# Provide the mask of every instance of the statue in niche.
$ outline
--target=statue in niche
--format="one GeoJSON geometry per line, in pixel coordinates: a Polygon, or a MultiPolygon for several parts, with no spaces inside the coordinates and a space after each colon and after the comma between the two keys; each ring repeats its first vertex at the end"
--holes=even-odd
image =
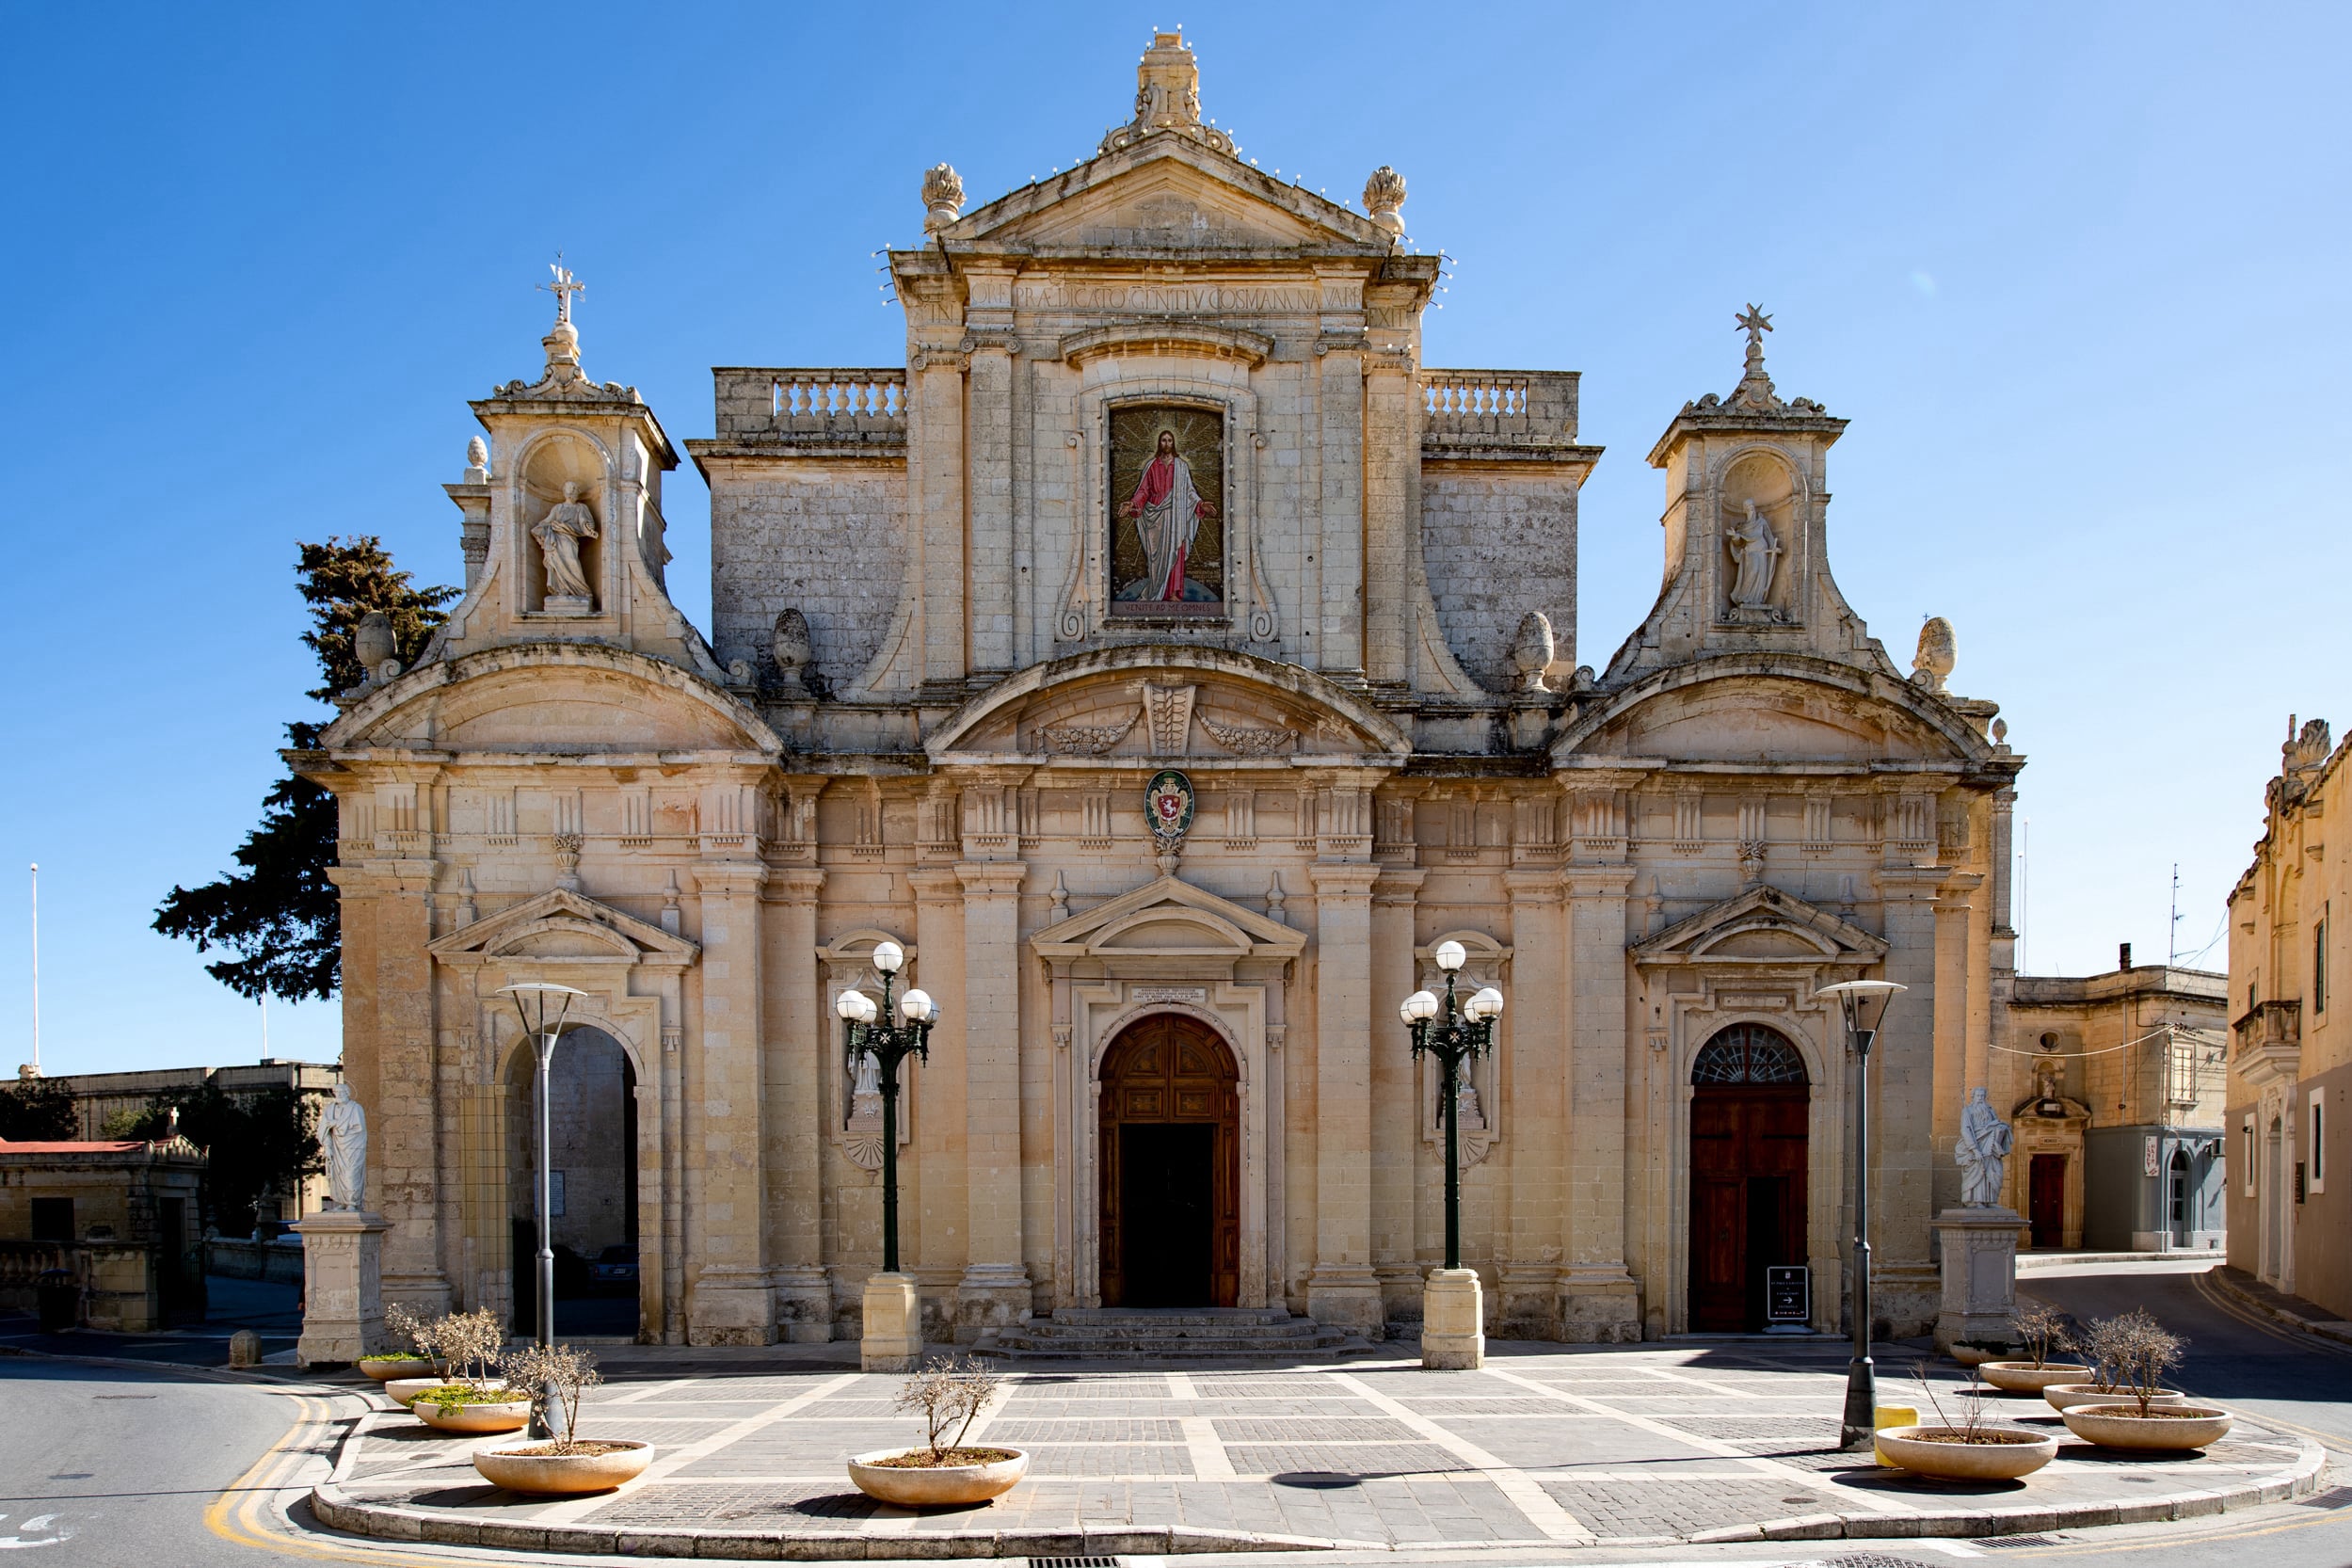
{"type": "Polygon", "coordinates": [[[1980,1086],[1972,1089],[1962,1117],[1955,1156],[1962,1173],[1962,1205],[1967,1208],[1987,1208],[1999,1204],[2006,1160],[2012,1146],[2012,1132],[1989,1104],[1987,1089],[1980,1086]]]}
{"type": "Polygon", "coordinates": [[[1756,501],[1746,501],[1744,519],[1734,521],[1726,536],[1736,562],[1736,574],[1730,592],[1731,605],[1737,610],[1755,610],[1768,608],[1777,559],[1783,552],[1768,517],[1759,510],[1756,501]]]}
{"type": "Polygon", "coordinates": [[[363,1110],[352,1096],[348,1082],[337,1081],[333,1098],[320,1112],[316,1133],[324,1158],[329,1188],[328,1208],[356,1212],[363,1208],[367,1134],[363,1110]]]}
{"type": "Polygon", "coordinates": [[[591,506],[581,499],[582,485],[576,481],[566,481],[563,501],[553,505],[530,530],[541,549],[546,578],[546,600],[550,608],[591,608],[595,596],[581,563],[581,540],[599,536],[599,525],[591,506]]]}

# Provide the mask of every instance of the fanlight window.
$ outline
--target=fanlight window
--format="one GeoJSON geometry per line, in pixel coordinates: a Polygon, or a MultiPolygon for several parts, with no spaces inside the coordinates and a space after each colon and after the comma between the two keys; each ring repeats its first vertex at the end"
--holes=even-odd
{"type": "Polygon", "coordinates": [[[1799,1051],[1782,1033],[1759,1024],[1735,1024],[1720,1032],[1702,1048],[1694,1063],[1690,1080],[1695,1083],[1806,1084],[1810,1080],[1799,1051]]]}

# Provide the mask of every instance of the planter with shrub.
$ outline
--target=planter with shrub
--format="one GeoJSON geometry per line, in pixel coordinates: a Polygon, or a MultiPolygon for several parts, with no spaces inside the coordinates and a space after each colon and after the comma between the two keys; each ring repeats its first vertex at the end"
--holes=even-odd
{"type": "Polygon", "coordinates": [[[964,1439],[973,1421],[994,1398],[1000,1383],[996,1373],[974,1360],[936,1357],[906,1380],[895,1401],[896,1409],[920,1414],[928,1432],[923,1445],[904,1450],[881,1449],[851,1456],[846,1464],[851,1480],[862,1492],[883,1501],[912,1508],[979,1504],[1008,1492],[1027,1475],[1030,1456],[1025,1450],[996,1445],[965,1446],[964,1439]],[[952,1427],[955,1435],[941,1441],[952,1427]]]}

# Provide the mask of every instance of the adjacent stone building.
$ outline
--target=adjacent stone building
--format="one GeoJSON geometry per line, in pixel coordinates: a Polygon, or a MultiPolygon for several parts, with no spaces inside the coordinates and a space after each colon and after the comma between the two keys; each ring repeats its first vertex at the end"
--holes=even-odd
{"type": "Polygon", "coordinates": [[[2012,1123],[2016,1143],[2005,1175],[2005,1204],[2025,1217],[2027,1246],[2107,1251],[2219,1250],[2224,1237],[2227,976],[2167,965],[2134,966],[2125,943],[2116,970],[2093,976],[2018,976],[2006,1012],[2008,1048],[1995,1054],[1991,1099],[2012,1123]]]}
{"type": "Polygon", "coordinates": [[[130,1333],[147,1333],[204,1313],[205,1294],[198,1197],[206,1162],[203,1153],[176,1134],[163,1140],[0,1141],[0,1306],[31,1310],[44,1274],[58,1270],[70,1274],[78,1296],[77,1320],[89,1327],[130,1333]]]}
{"type": "Polygon", "coordinates": [[[2352,742],[2333,748],[2325,721],[2290,722],[2279,774],[2265,787],[2265,831],[2229,902],[2230,1002],[2233,1015],[2227,1115],[2235,1166],[2228,1184],[2230,1264],[2348,1318],[2352,1313],[2352,1150],[2344,1128],[2352,1113],[2352,1030],[2341,1026],[2345,1006],[2331,980],[2344,974],[2344,945],[2330,918],[2337,901],[2352,910],[2352,834],[2328,832],[2328,823],[2352,821],[2352,742]]]}
{"type": "Polygon", "coordinates": [[[386,1215],[385,1292],[419,1305],[511,1303],[532,1065],[505,984],[559,981],[632,1113],[626,1137],[645,1338],[718,1345],[854,1336],[860,1283],[879,1260],[879,1102],[845,1062],[833,1003],[888,936],[943,1011],[900,1121],[905,1247],[935,1331],[968,1340],[1030,1314],[1100,1304],[1282,1306],[1369,1336],[1415,1314],[1442,1235],[1435,1073],[1413,1058],[1396,1011],[1449,936],[1509,999],[1498,1047],[1464,1091],[1465,1259],[1483,1272],[1494,1333],[1599,1342],[1754,1324],[1767,1266],[1809,1265],[1815,1326],[1840,1325],[1849,1225],[1849,1060],[1821,985],[1873,975],[1905,984],[1874,1057],[1877,1304],[1896,1333],[1920,1333],[1937,1311],[1928,1219],[1958,1195],[1949,1151],[1968,1086],[1991,1082],[1994,1016],[2009,988],[2008,835],[2018,769],[1991,705],[1949,692],[1950,628],[1933,621],[1907,677],[1843,597],[1831,571],[1828,456],[1847,422],[1774,388],[1753,308],[1736,387],[1685,405],[1648,455],[1666,481],[1657,602],[1608,659],[1579,664],[1574,604],[1578,486],[1602,454],[1579,440],[1574,373],[1427,367],[1420,334],[1441,264],[1403,239],[1404,180],[1381,168],[1355,210],[1263,172],[1200,112],[1191,49],[1162,33],[1142,58],[1134,116],[1077,168],[969,210],[952,168],[924,177],[925,233],[887,264],[906,327],[904,363],[870,369],[719,368],[714,437],[677,445],[634,390],[586,374],[563,275],[544,369],[472,405],[486,432],[456,485],[467,595],[414,669],[382,660],[301,768],[340,800],[346,1067],[371,1119],[370,1201],[386,1215]],[[713,627],[707,642],[666,593],[663,484],[685,457],[711,486],[713,627]]]}

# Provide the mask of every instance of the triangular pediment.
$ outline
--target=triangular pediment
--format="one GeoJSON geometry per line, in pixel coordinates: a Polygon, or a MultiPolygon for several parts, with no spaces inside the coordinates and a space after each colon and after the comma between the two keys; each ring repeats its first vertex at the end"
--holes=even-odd
{"type": "Polygon", "coordinates": [[[430,943],[428,950],[442,962],[459,963],[521,959],[581,963],[616,963],[680,966],[692,963],[699,952],[698,944],[571,890],[556,888],[464,926],[430,943]]]}
{"type": "Polygon", "coordinates": [[[1048,927],[1031,937],[1032,949],[1049,960],[1084,957],[1187,958],[1296,957],[1304,950],[1305,934],[1172,876],[1164,877],[1048,927]]]}
{"type": "Polygon", "coordinates": [[[1384,231],[1342,205],[1180,136],[1149,136],[1136,145],[1105,153],[969,213],[941,232],[943,242],[1046,248],[1273,250],[1338,247],[1385,251],[1393,242],[1384,231]]]}
{"type": "Polygon", "coordinates": [[[1777,888],[1762,885],[1689,916],[1631,948],[1637,962],[1644,965],[1865,966],[1884,958],[1888,943],[1838,916],[1777,888]]]}

